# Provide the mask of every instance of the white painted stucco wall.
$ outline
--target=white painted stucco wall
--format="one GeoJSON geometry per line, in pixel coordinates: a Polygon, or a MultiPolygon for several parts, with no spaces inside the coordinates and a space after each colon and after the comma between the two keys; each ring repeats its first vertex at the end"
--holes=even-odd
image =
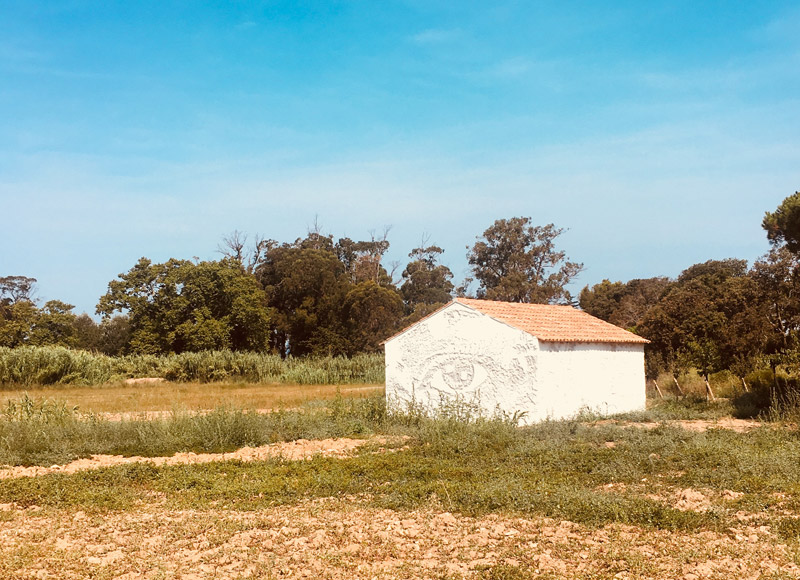
{"type": "Polygon", "coordinates": [[[489,414],[498,409],[509,414],[519,411],[526,412],[522,423],[530,423],[548,418],[567,418],[586,408],[603,414],[643,409],[645,404],[645,385],[643,345],[625,344],[546,342],[457,302],[453,303],[386,342],[386,396],[390,404],[402,406],[413,401],[434,410],[443,400],[456,398],[477,403],[489,414]]]}
{"type": "Polygon", "coordinates": [[[390,404],[403,405],[412,401],[432,409],[438,407],[442,401],[457,398],[479,404],[490,414],[497,408],[508,413],[536,408],[537,388],[535,382],[539,341],[529,334],[493,319],[455,301],[443,309],[385,343],[386,363],[386,395],[390,404]]]}
{"type": "Polygon", "coordinates": [[[548,387],[540,389],[539,406],[544,415],[553,418],[564,418],[572,416],[584,409],[604,414],[610,414],[645,409],[644,345],[627,343],[590,343],[540,342],[540,351],[537,380],[548,387]]]}

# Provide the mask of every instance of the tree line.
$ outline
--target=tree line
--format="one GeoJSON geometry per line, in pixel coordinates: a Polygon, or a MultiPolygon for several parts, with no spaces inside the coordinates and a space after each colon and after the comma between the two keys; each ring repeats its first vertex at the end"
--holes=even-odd
{"type": "Polygon", "coordinates": [[[792,372],[800,361],[800,192],[787,197],[774,212],[767,212],[762,222],[771,246],[771,250],[749,267],[747,261],[738,259],[711,260],[690,266],[675,279],[660,277],[617,282],[607,280],[581,291],[579,301],[580,307],[591,314],[632,331],[650,340],[646,353],[648,375],[654,377],[665,371],[675,374],[693,368],[705,376],[718,371],[729,370],[741,377],[755,369],[768,368],[774,373],[779,367],[792,372]]]}
{"type": "Polygon", "coordinates": [[[555,240],[563,231],[552,225],[534,226],[529,217],[496,220],[467,252],[473,275],[456,288],[451,270],[440,262],[444,250],[425,239],[408,254],[409,260],[397,277],[398,266],[387,268],[384,258],[390,246],[388,231],[366,240],[335,239],[316,228],[290,243],[261,238],[252,239],[236,231],[220,243],[221,259],[208,261],[172,259],[156,264],[145,257],[109,283],[107,292],[99,299],[96,311],[103,318],[99,324],[86,314],[75,315],[71,304],[52,300],[39,307],[34,296],[35,279],[22,276],[0,277],[0,346],[60,345],[112,354],[158,354],[216,350],[270,352],[286,356],[345,356],[379,351],[382,340],[450,301],[455,293],[466,294],[473,285],[478,296],[503,300],[552,302],[573,300],[565,286],[582,268],[555,248],[555,240]]]}
{"type": "Polygon", "coordinates": [[[170,260],[160,264],[144,258],[112,281],[98,303],[99,324],[86,314],[74,315],[73,306],[54,299],[39,306],[34,293],[35,279],[22,276],[0,277],[0,346],[61,345],[111,354],[158,354],[218,350],[269,352],[287,356],[351,355],[378,351],[383,340],[459,295],[517,302],[573,304],[594,315],[650,339],[646,352],[648,375],[695,368],[706,375],[726,368],[741,376],[755,368],[789,368],[800,360],[800,195],[796,192],[762,220],[772,249],[751,266],[739,259],[711,260],[688,267],[675,279],[660,277],[594,284],[573,297],[567,287],[584,268],[556,247],[563,230],[551,224],[539,226],[526,216],[495,220],[466,251],[471,274],[456,287],[451,270],[440,262],[444,250],[425,239],[409,253],[405,268],[384,263],[389,246],[388,232],[359,241],[323,234],[318,227],[290,243],[236,233],[222,239],[220,260],[170,260]]]}

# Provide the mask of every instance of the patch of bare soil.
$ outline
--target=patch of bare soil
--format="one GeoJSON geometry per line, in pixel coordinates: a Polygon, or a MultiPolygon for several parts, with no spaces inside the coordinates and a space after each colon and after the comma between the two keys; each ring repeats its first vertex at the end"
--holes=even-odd
{"type": "MultiPolygon", "coordinates": [[[[156,410],[154,411],[138,411],[116,412],[101,412],[84,414],[83,417],[94,416],[109,421],[149,421],[166,419],[176,414],[176,411],[170,410],[156,410]]],[[[212,409],[198,409],[194,410],[180,410],[178,413],[190,416],[200,416],[207,415],[215,411],[212,409]]],[[[277,412],[279,409],[269,408],[261,408],[244,411],[246,412],[254,412],[260,414],[268,414],[277,412]]],[[[284,408],[280,410],[301,411],[301,408],[284,408]]]]}
{"type": "Polygon", "coordinates": [[[738,419],[728,417],[713,421],[707,420],[686,420],[673,422],[681,427],[689,431],[702,432],[712,429],[726,429],[738,432],[747,432],[762,426],[764,424],[756,420],[738,419]]]}
{"type": "Polygon", "coordinates": [[[515,518],[496,515],[474,518],[451,514],[438,505],[411,513],[366,507],[357,497],[314,501],[250,512],[216,510],[176,511],[153,503],[135,511],[93,514],[70,510],[19,510],[9,505],[0,515],[0,578],[74,579],[81,578],[151,579],[316,578],[358,580],[363,579],[482,578],[496,568],[493,577],[606,578],[754,579],[800,577],[794,550],[781,542],[766,528],[740,528],[729,534],[645,530],[616,524],[594,529],[569,522],[540,518],[515,518]]]}
{"type": "Polygon", "coordinates": [[[677,489],[666,497],[651,495],[645,496],[653,499],[658,500],[663,502],[678,510],[685,511],[693,511],[702,512],[706,511],[711,507],[712,503],[711,499],[706,494],[701,491],[689,488],[677,489]]]}
{"type": "Polygon", "coordinates": [[[703,512],[707,511],[717,502],[734,501],[742,497],[744,493],[731,490],[718,491],[709,489],[677,488],[644,481],[637,485],[631,485],[619,482],[610,483],[600,486],[595,490],[610,493],[628,493],[637,494],[651,500],[660,502],[677,510],[703,512]]]}
{"type": "Polygon", "coordinates": [[[156,384],[166,382],[166,379],[159,377],[145,377],[143,378],[128,378],[121,382],[126,385],[145,385],[156,384]]]}
{"type": "Polygon", "coordinates": [[[680,427],[689,431],[698,432],[704,432],[711,429],[727,429],[738,432],[747,432],[765,425],[759,421],[727,417],[716,420],[705,420],[701,419],[693,420],[677,420],[657,422],[639,422],[621,421],[613,419],[602,420],[592,423],[597,425],[610,424],[617,425],[621,427],[631,427],[649,429],[655,428],[663,424],[680,427]]]}
{"type": "Polygon", "coordinates": [[[177,453],[170,457],[143,457],[137,456],[127,457],[116,455],[93,455],[89,458],[79,459],[65,465],[22,467],[18,466],[0,468],[0,480],[21,477],[37,476],[52,473],[67,473],[125,464],[147,462],[157,465],[169,465],[203,463],[232,460],[247,461],[256,461],[279,457],[290,460],[308,459],[318,455],[338,457],[345,457],[359,447],[366,444],[388,445],[404,441],[408,437],[374,437],[367,439],[352,439],[346,438],[318,440],[297,440],[252,448],[248,446],[229,453],[177,453]]]}

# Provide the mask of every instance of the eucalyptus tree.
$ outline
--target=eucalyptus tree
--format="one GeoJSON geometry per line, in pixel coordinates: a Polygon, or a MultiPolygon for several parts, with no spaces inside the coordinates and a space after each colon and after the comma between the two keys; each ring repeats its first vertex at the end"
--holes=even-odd
{"type": "Polygon", "coordinates": [[[270,345],[283,356],[326,355],[350,355],[359,352],[377,350],[381,341],[395,331],[403,314],[402,298],[382,264],[382,258],[390,246],[386,237],[361,241],[342,238],[334,243],[333,237],[314,229],[305,238],[270,247],[255,270],[255,275],[265,291],[272,314],[270,345]]]}
{"type": "Polygon", "coordinates": [[[400,288],[404,300],[409,310],[413,311],[416,306],[421,304],[430,305],[436,305],[446,303],[451,300],[454,287],[452,282],[453,274],[449,268],[439,263],[439,258],[444,250],[436,245],[424,246],[415,248],[409,253],[410,261],[402,272],[403,283],[400,288]]]}
{"type": "Polygon", "coordinates": [[[800,253],[800,192],[795,192],[794,194],[786,197],[774,212],[766,212],[761,226],[766,230],[768,239],[774,247],[779,247],[785,244],[786,248],[793,253],[800,253]]]}
{"type": "Polygon", "coordinates": [[[569,260],[564,251],[557,250],[555,241],[565,231],[552,225],[535,226],[527,216],[496,220],[493,225],[486,229],[469,251],[467,256],[474,278],[480,283],[476,294],[481,298],[514,302],[541,303],[572,303],[572,297],[566,287],[583,269],[583,265],[569,260]]]}
{"type": "Polygon", "coordinates": [[[581,309],[597,317],[616,325],[634,332],[649,310],[656,305],[673,282],[664,276],[644,279],[634,279],[627,282],[612,282],[605,280],[591,287],[587,286],[580,292],[579,301],[581,309]]]}

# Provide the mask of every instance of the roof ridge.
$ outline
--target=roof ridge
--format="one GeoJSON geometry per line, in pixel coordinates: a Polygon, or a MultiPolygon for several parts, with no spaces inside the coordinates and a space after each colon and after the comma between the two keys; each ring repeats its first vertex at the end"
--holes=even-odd
{"type": "Polygon", "coordinates": [[[547,342],[623,343],[649,343],[647,339],[569,305],[534,304],[465,298],[457,297],[454,301],[478,311],[483,314],[535,336],[540,340],[547,342]]]}

